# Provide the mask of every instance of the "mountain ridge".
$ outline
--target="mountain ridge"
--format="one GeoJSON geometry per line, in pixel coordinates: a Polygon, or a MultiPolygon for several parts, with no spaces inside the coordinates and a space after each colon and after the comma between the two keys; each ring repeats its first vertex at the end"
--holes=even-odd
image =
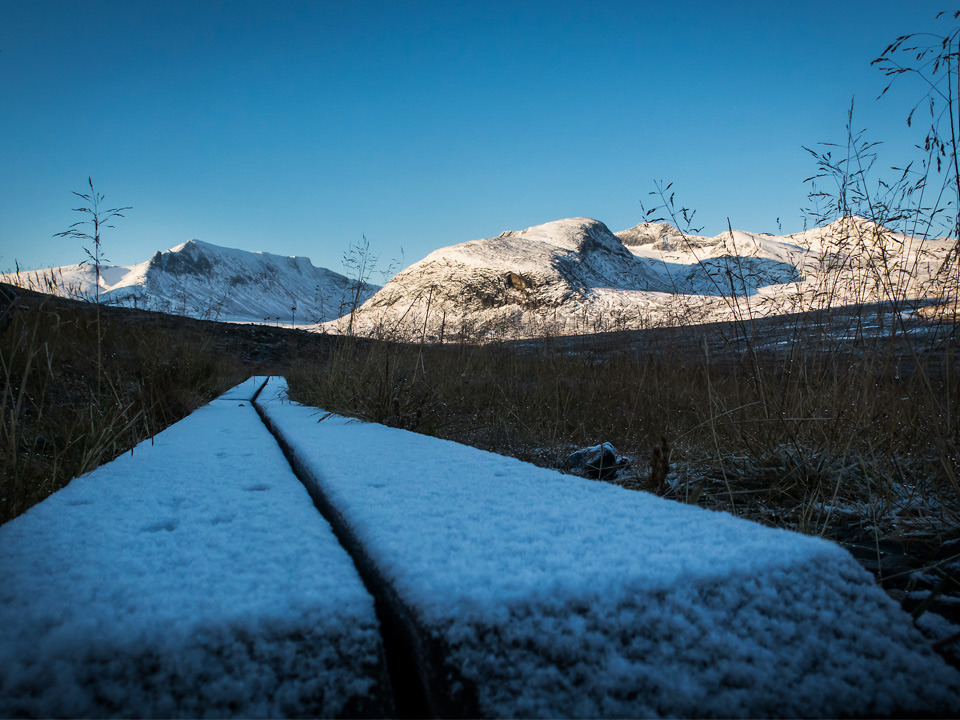
{"type": "MultiPolygon", "coordinates": [[[[760,316],[816,307],[818,303],[879,300],[892,291],[900,299],[933,293],[938,268],[956,242],[949,239],[923,240],[893,232],[862,218],[842,218],[826,226],[782,236],[733,230],[713,237],[686,235],[667,223],[642,223],[614,234],[598,219],[575,217],[442,247],[396,275],[354,313],[352,332],[396,339],[442,341],[454,337],[481,341],[553,335],[564,335],[727,320],[742,314],[760,316]]],[[[322,331],[345,332],[342,319],[317,326],[322,331]]]]}
{"type": "MultiPolygon", "coordinates": [[[[204,318],[275,324],[298,321],[310,330],[409,341],[482,341],[591,333],[766,316],[842,304],[931,298],[957,291],[944,287],[941,269],[957,243],[950,238],[924,239],[897,233],[862,218],[842,218],[825,226],[783,236],[732,230],[713,237],[685,234],[668,223],[641,223],[615,233],[597,219],[573,217],[445,246],[397,273],[382,288],[364,283],[355,309],[357,283],[339,274],[313,265],[307,257],[248,252],[191,239],[135,265],[101,267],[100,301],[204,318]]],[[[95,270],[88,263],[0,277],[2,281],[60,295],[92,299],[97,293],[95,270]]]]}
{"type": "MultiPolygon", "coordinates": [[[[99,298],[101,303],[124,305],[206,319],[253,322],[293,322],[298,315],[304,324],[327,321],[341,316],[348,307],[356,289],[355,281],[331,270],[314,266],[308,257],[285,256],[267,252],[251,252],[191,239],[164,251],[157,251],[148,260],[128,266],[100,266],[99,298]]],[[[0,275],[3,282],[64,296],[90,300],[97,296],[96,270],[90,263],[0,275]]],[[[361,302],[372,296],[378,287],[364,282],[360,294],[361,302]]]]}

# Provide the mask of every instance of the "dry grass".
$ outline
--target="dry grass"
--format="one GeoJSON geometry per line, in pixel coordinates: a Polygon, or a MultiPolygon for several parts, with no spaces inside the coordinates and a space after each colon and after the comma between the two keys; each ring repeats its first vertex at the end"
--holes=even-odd
{"type": "Polygon", "coordinates": [[[836,331],[815,333],[811,314],[802,333],[793,317],[793,340],[770,351],[759,344],[764,329],[754,328],[753,342],[745,342],[738,322],[699,333],[694,327],[669,333],[631,333],[630,346],[591,352],[590,340],[512,345],[421,346],[390,343],[343,343],[323,356],[296,364],[288,376],[293,398],[328,410],[458,441],[557,468],[572,449],[607,441],[633,459],[632,469],[619,475],[616,483],[732,512],[778,526],[827,535],[850,531],[850,510],[857,510],[860,531],[896,538],[914,537],[938,545],[956,532],[960,515],[958,472],[960,386],[956,336],[928,337],[921,354],[901,335],[838,341],[836,331]],[[668,483],[650,468],[665,437],[671,449],[668,483]]]}
{"type": "Polygon", "coordinates": [[[201,338],[171,335],[168,331],[116,315],[99,317],[93,306],[72,306],[51,300],[22,307],[16,304],[0,337],[0,452],[0,523],[15,517],[74,478],[119,455],[184,416],[237,381],[244,373],[226,362],[201,338]]]}

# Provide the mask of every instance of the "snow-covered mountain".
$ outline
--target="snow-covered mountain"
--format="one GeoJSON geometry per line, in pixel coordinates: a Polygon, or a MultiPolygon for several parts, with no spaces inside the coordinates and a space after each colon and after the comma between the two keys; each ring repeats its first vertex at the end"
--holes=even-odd
{"type": "MultiPolygon", "coordinates": [[[[344,276],[312,265],[308,258],[246,252],[191,240],[135,266],[101,268],[100,299],[104,302],[223,320],[309,324],[319,330],[407,340],[483,340],[577,334],[754,317],[856,303],[940,297],[958,293],[940,270],[956,244],[956,239],[923,239],[896,233],[861,218],[844,218],[826,226],[782,237],[734,230],[712,237],[686,235],[666,223],[643,223],[614,234],[597,219],[571,218],[441,248],[396,275],[382,288],[364,284],[359,291],[360,308],[350,317],[357,296],[355,284],[344,276]]],[[[90,265],[77,265],[3,276],[0,280],[56,294],[92,299],[96,292],[95,271],[90,265]]]]}
{"type": "MultiPolygon", "coordinates": [[[[355,313],[353,331],[368,335],[412,339],[488,339],[608,331],[729,319],[736,315],[758,316],[840,304],[929,295],[936,291],[937,272],[955,240],[922,240],[898,234],[859,218],[845,218],[827,226],[783,237],[732,230],[712,238],[684,235],[668,224],[643,223],[614,235],[602,222],[587,218],[571,218],[441,248],[394,277],[355,313]]],[[[324,330],[345,331],[342,319],[325,324],[324,330]]]]}
{"type": "MultiPolygon", "coordinates": [[[[149,260],[132,266],[101,266],[99,302],[212,319],[254,322],[295,321],[299,324],[322,322],[339,317],[349,310],[356,296],[356,284],[343,275],[312,265],[309,258],[284,256],[226,248],[195,240],[190,240],[169,250],[155,253],[149,260]]],[[[70,297],[93,299],[96,294],[96,273],[91,263],[0,276],[3,282],[70,297]]],[[[359,290],[360,303],[369,298],[379,288],[365,283],[359,290]]]]}

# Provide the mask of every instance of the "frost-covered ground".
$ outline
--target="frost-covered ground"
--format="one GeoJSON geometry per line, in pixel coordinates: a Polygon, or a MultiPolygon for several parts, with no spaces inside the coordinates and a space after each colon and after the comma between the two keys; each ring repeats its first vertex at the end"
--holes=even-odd
{"type": "Polygon", "coordinates": [[[272,381],[257,401],[276,430],[293,449],[296,464],[314,479],[354,544],[375,569],[381,585],[409,610],[408,620],[423,644],[418,655],[437,710],[441,715],[546,716],[834,716],[955,712],[960,696],[960,677],[932,651],[905,613],[880,590],[849,554],[830,542],[767,528],[730,516],[533,467],[513,459],[379,425],[361,423],[283,401],[284,384],[272,381]]]}
{"type": "Polygon", "coordinates": [[[352,563],[313,504],[249,401],[255,386],[248,382],[127,454],[79,479],[0,529],[0,717],[105,716],[183,716],[383,715],[391,711],[375,609],[352,563]]]}

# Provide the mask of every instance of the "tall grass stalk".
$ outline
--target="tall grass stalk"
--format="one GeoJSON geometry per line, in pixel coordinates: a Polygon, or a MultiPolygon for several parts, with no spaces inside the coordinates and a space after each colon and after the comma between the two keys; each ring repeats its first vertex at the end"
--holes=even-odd
{"type": "Polygon", "coordinates": [[[105,196],[95,190],[92,178],[88,177],[89,193],[80,193],[73,190],[73,194],[83,200],[84,204],[72,210],[82,214],[85,218],[74,223],[65,231],[55,234],[55,237],[75,238],[87,244],[82,247],[95,269],[95,296],[97,324],[97,378],[99,395],[102,375],[102,346],[100,330],[100,300],[101,266],[105,261],[102,244],[102,230],[115,227],[109,223],[117,218],[124,217],[123,213],[131,207],[121,207],[108,209],[104,207],[105,196]]]}

